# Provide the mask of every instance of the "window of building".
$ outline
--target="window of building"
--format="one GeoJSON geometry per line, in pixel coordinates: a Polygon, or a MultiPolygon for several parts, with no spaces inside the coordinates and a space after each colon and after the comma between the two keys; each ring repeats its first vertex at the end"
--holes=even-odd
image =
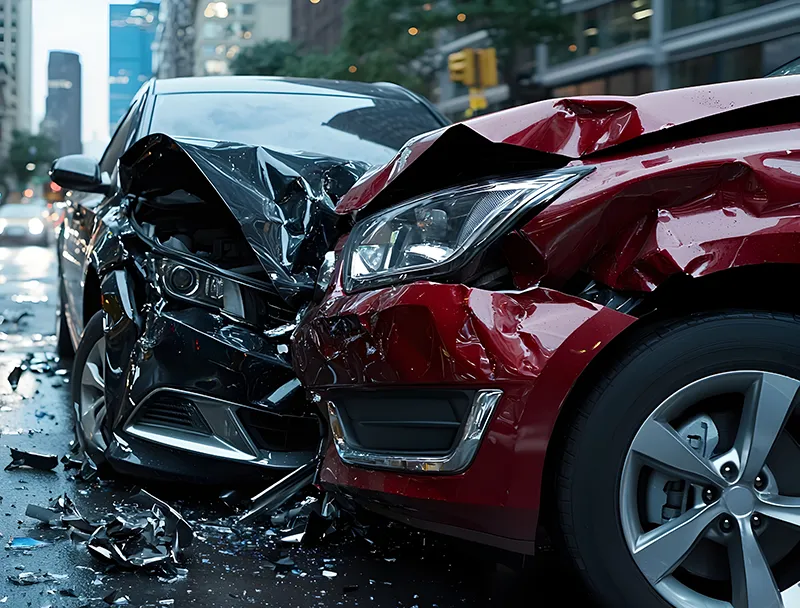
{"type": "Polygon", "coordinates": [[[668,0],[668,9],[666,17],[666,29],[677,29],[748,10],[772,3],[777,0],[668,0]]]}
{"type": "Polygon", "coordinates": [[[203,56],[205,58],[213,58],[216,54],[216,45],[209,44],[205,44],[202,48],[203,56]]]}
{"type": "Polygon", "coordinates": [[[735,80],[759,78],[771,72],[797,55],[800,47],[800,35],[794,35],[763,43],[745,46],[718,53],[676,62],[670,65],[670,82],[673,87],[693,86],[735,80]]]}
{"type": "Polygon", "coordinates": [[[573,14],[571,23],[568,27],[571,34],[565,39],[550,45],[550,63],[555,64],[590,55],[626,44],[648,39],[650,35],[650,24],[653,13],[651,0],[617,0],[589,10],[573,14]]]}
{"type": "Polygon", "coordinates": [[[652,69],[648,67],[620,71],[602,78],[589,80],[553,89],[553,97],[564,97],[598,95],[607,95],[630,96],[647,93],[653,91],[653,84],[652,69]]]}
{"type": "Polygon", "coordinates": [[[204,38],[218,39],[224,36],[225,27],[222,23],[213,21],[206,21],[203,25],[202,32],[204,38]]]}
{"type": "Polygon", "coordinates": [[[254,4],[250,3],[243,3],[239,5],[239,14],[243,16],[252,16],[255,12],[255,8],[254,4]]]}

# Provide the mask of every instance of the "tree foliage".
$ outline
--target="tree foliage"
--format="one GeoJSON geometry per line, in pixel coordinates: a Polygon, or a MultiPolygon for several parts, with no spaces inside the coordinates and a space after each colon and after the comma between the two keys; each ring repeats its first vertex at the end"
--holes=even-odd
{"type": "Polygon", "coordinates": [[[521,49],[528,49],[529,55],[537,43],[562,36],[565,20],[559,13],[559,3],[552,0],[442,0],[427,2],[420,0],[350,0],[344,14],[342,40],[335,52],[324,54],[283,42],[265,42],[242,51],[231,64],[235,73],[395,82],[428,96],[434,87],[437,71],[443,68],[446,60],[437,50],[438,43],[470,31],[487,30],[493,46],[497,49],[502,72],[513,90],[521,49]]]}
{"type": "Polygon", "coordinates": [[[58,154],[56,142],[44,134],[35,135],[28,132],[15,130],[9,152],[4,173],[9,174],[15,178],[17,185],[21,188],[27,185],[33,177],[46,175],[52,162],[58,154]],[[32,162],[35,167],[32,171],[28,167],[32,162]]]}

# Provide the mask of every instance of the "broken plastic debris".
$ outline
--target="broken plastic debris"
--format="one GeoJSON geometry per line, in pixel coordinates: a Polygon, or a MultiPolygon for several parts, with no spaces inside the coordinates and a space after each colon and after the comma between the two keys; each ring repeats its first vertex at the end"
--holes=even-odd
{"type": "Polygon", "coordinates": [[[24,370],[21,366],[16,366],[10,373],[8,377],[8,381],[12,389],[12,390],[16,391],[22,374],[24,370]]]}
{"type": "Polygon", "coordinates": [[[39,571],[38,573],[30,572],[22,572],[16,576],[10,575],[8,576],[8,580],[15,585],[24,586],[48,582],[56,582],[68,579],[68,575],[62,575],[39,571]]]}
{"type": "Polygon", "coordinates": [[[83,465],[83,461],[73,457],[66,455],[61,458],[61,462],[64,466],[64,470],[76,469],[80,469],[83,465]]]}
{"type": "Polygon", "coordinates": [[[6,550],[26,550],[43,547],[44,546],[49,546],[50,543],[28,537],[12,537],[6,546],[6,550]]]}
{"type": "Polygon", "coordinates": [[[116,606],[121,605],[126,605],[130,604],[130,598],[119,590],[115,590],[102,599],[107,604],[116,606]]]}
{"type": "Polygon", "coordinates": [[[58,465],[58,457],[54,455],[46,455],[23,451],[15,448],[10,448],[12,462],[5,467],[5,470],[10,470],[25,466],[28,467],[41,470],[52,470],[58,465]]]}
{"type": "Polygon", "coordinates": [[[274,511],[284,504],[305,487],[312,484],[316,475],[319,462],[317,458],[300,467],[279,480],[256,496],[252,498],[250,510],[239,518],[239,523],[249,523],[261,516],[274,511]]]}

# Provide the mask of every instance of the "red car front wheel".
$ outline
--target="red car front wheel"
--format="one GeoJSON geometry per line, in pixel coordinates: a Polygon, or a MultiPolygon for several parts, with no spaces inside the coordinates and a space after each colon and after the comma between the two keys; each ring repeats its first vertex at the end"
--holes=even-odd
{"type": "Polygon", "coordinates": [[[591,589],[604,606],[699,608],[771,608],[800,606],[800,429],[800,321],[791,315],[750,312],[708,313],[639,329],[622,356],[611,365],[575,409],[559,471],[558,510],[564,544],[591,589]]]}

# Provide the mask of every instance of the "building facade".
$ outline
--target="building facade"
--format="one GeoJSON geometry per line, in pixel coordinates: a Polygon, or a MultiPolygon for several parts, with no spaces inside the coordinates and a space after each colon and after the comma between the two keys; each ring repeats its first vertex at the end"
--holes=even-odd
{"type": "Polygon", "coordinates": [[[194,75],[195,60],[194,55],[195,25],[195,17],[198,0],[161,0],[155,42],[153,46],[153,73],[160,78],[186,77],[194,75]]]}
{"type": "Polygon", "coordinates": [[[32,36],[32,0],[0,0],[0,157],[4,157],[11,143],[14,130],[31,131],[31,106],[32,36]]]}
{"type": "Polygon", "coordinates": [[[343,23],[343,13],[350,0],[291,0],[291,40],[296,43],[302,48],[326,52],[332,51],[341,40],[343,23]]]}
{"type": "Polygon", "coordinates": [[[49,56],[48,71],[48,91],[45,118],[40,128],[57,142],[58,156],[82,153],[81,127],[82,123],[81,110],[81,95],[82,85],[80,56],[75,53],[60,51],[51,51],[49,56]]]}
{"type": "Polygon", "coordinates": [[[661,89],[707,84],[716,82],[760,77],[800,54],[800,2],[793,0],[608,0],[602,2],[587,0],[562,0],[563,8],[572,17],[572,37],[561,44],[541,49],[535,77],[556,96],[596,94],[632,95],[661,89]]]}
{"type": "Polygon", "coordinates": [[[194,75],[217,75],[230,73],[230,63],[242,49],[265,40],[286,41],[290,36],[291,9],[289,0],[258,0],[222,2],[216,1],[200,0],[195,12],[194,75]]]}
{"type": "MultiPolygon", "coordinates": [[[[533,49],[528,86],[542,97],[607,94],[618,95],[636,95],[656,90],[759,77],[800,54],[800,0],[562,0],[562,9],[570,23],[570,36],[562,42],[533,49]]],[[[447,70],[443,70],[438,104],[451,118],[461,118],[469,103],[467,93],[447,81],[447,70]]],[[[471,46],[492,44],[486,32],[473,32],[462,37],[449,40],[441,49],[443,55],[471,46]]],[[[502,85],[486,93],[491,109],[498,109],[511,105],[508,86],[502,85]]]]}
{"type": "Polygon", "coordinates": [[[153,2],[140,2],[136,4],[112,4],[109,8],[110,21],[109,36],[109,110],[110,132],[124,115],[137,91],[152,75],[153,60],[152,49],[158,24],[157,18],[159,5],[153,2]]]}

